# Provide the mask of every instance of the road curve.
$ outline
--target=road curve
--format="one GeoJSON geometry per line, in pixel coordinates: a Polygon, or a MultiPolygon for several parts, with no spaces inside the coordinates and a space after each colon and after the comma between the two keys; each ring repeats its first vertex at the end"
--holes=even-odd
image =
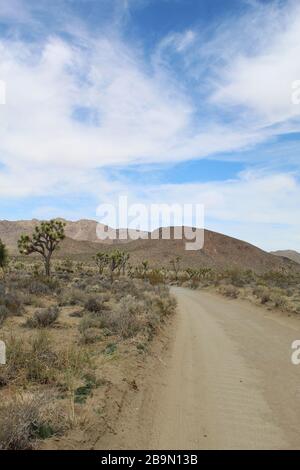
{"type": "Polygon", "coordinates": [[[149,372],[142,391],[131,406],[126,411],[117,434],[106,439],[98,448],[149,449],[300,449],[300,367],[291,364],[291,343],[296,339],[300,339],[300,322],[297,318],[259,308],[245,301],[229,300],[214,294],[175,287],[171,289],[178,299],[178,313],[175,321],[172,341],[158,368],[149,372]]]}

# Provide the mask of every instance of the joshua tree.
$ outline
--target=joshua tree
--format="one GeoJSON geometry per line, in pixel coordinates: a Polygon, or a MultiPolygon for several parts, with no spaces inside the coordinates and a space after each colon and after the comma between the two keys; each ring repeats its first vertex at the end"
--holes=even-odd
{"type": "Polygon", "coordinates": [[[111,277],[111,281],[113,281],[113,274],[116,269],[120,269],[121,265],[122,256],[122,252],[119,250],[113,250],[109,255],[109,266],[111,277]]]}
{"type": "Polygon", "coordinates": [[[198,275],[198,271],[195,269],[191,268],[187,268],[185,271],[187,274],[190,280],[192,279],[196,279],[198,275]]]}
{"type": "Polygon", "coordinates": [[[0,267],[4,274],[5,267],[7,266],[8,262],[8,253],[5,244],[3,243],[1,239],[0,240],[0,267]]]}
{"type": "Polygon", "coordinates": [[[128,265],[127,272],[129,277],[132,278],[134,277],[134,269],[133,265],[129,264],[128,265]]]}
{"type": "Polygon", "coordinates": [[[125,272],[126,266],[129,260],[130,256],[130,254],[125,252],[121,252],[120,269],[121,267],[123,275],[125,275],[125,272]]]}
{"type": "Polygon", "coordinates": [[[34,232],[31,237],[27,235],[22,235],[18,242],[19,253],[26,255],[29,255],[33,253],[38,253],[43,257],[46,277],[51,275],[51,259],[53,252],[57,249],[59,244],[65,237],[64,230],[65,224],[61,221],[52,219],[53,220],[42,222],[36,227],[34,232]]]}
{"type": "Polygon", "coordinates": [[[149,261],[147,260],[142,261],[142,267],[143,277],[146,278],[149,267],[149,261]]]}
{"type": "Polygon", "coordinates": [[[99,271],[99,274],[102,275],[105,267],[108,265],[109,261],[109,255],[106,253],[102,252],[98,252],[94,258],[95,261],[99,271]]]}
{"type": "Polygon", "coordinates": [[[180,256],[174,257],[176,258],[171,259],[170,263],[174,272],[175,272],[175,276],[176,282],[178,279],[178,275],[180,268],[181,257],[180,256]]]}

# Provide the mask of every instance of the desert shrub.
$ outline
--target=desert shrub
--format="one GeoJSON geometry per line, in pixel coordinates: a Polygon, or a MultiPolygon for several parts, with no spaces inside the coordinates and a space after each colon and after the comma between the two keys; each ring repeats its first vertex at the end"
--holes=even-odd
{"type": "Polygon", "coordinates": [[[27,353],[26,345],[22,339],[12,336],[5,340],[6,346],[6,352],[7,360],[6,365],[1,367],[1,382],[4,384],[8,383],[13,380],[20,379],[23,375],[23,370],[25,366],[27,353]]]}
{"type": "Polygon", "coordinates": [[[33,317],[27,320],[26,325],[32,328],[42,328],[51,326],[58,318],[59,314],[59,308],[56,306],[51,306],[51,307],[44,309],[39,310],[35,312],[33,317]]]}
{"type": "Polygon", "coordinates": [[[153,269],[147,273],[146,276],[150,283],[153,285],[161,284],[165,282],[165,276],[163,271],[159,269],[153,269]]]}
{"type": "Polygon", "coordinates": [[[26,356],[27,361],[26,366],[26,378],[32,382],[45,383],[45,384],[55,382],[57,375],[58,356],[56,352],[54,352],[52,342],[48,334],[41,330],[37,335],[33,337],[30,343],[30,348],[26,356]]]}
{"type": "Polygon", "coordinates": [[[165,297],[159,296],[157,302],[162,316],[166,316],[171,314],[175,311],[177,304],[176,298],[173,296],[172,296],[169,295],[165,297]]]}
{"type": "Polygon", "coordinates": [[[280,293],[276,292],[271,295],[271,299],[274,303],[275,308],[280,308],[284,310],[287,309],[288,305],[288,298],[280,293]]]}
{"type": "Polygon", "coordinates": [[[58,433],[62,430],[62,417],[60,413],[60,425],[57,417],[45,396],[41,395],[36,396],[32,395],[23,395],[9,402],[0,408],[0,450],[28,450],[34,448],[36,440],[46,438],[58,433]]]}
{"type": "Polygon", "coordinates": [[[91,297],[86,302],[84,306],[87,311],[95,313],[100,312],[102,308],[102,304],[96,299],[97,298],[91,297]]]}
{"type": "Polygon", "coordinates": [[[253,295],[255,295],[261,302],[261,304],[265,304],[271,300],[271,295],[270,290],[269,288],[264,286],[258,285],[259,286],[255,286],[252,291],[253,295]]]}
{"type": "Polygon", "coordinates": [[[84,315],[84,311],[82,310],[74,310],[73,312],[69,313],[69,316],[75,318],[82,318],[84,315]]]}
{"type": "Polygon", "coordinates": [[[3,297],[0,298],[0,305],[4,305],[7,309],[11,315],[15,315],[17,316],[22,315],[24,309],[22,303],[21,296],[15,293],[14,294],[10,293],[6,293],[3,297]]]}
{"type": "Polygon", "coordinates": [[[79,323],[78,328],[80,333],[83,334],[87,329],[94,328],[101,328],[103,325],[103,321],[102,323],[101,318],[98,318],[90,314],[89,314],[84,315],[84,316],[79,323]]]}
{"type": "Polygon", "coordinates": [[[61,306],[72,305],[70,306],[80,305],[84,305],[86,302],[88,297],[86,293],[77,287],[71,287],[73,288],[64,291],[60,294],[59,299],[59,305],[61,306]]]}
{"type": "Polygon", "coordinates": [[[234,286],[229,284],[230,285],[221,285],[218,290],[221,294],[227,297],[235,299],[238,298],[239,294],[239,289],[234,286]]]}
{"type": "Polygon", "coordinates": [[[2,326],[2,325],[9,314],[9,311],[5,305],[0,305],[0,326],[2,326]]]}
{"type": "Polygon", "coordinates": [[[266,291],[262,293],[261,298],[261,304],[265,304],[271,300],[271,298],[270,294],[266,289],[266,291]]]}
{"type": "Polygon", "coordinates": [[[78,347],[78,345],[73,345],[72,347],[66,348],[59,351],[58,359],[58,363],[57,367],[63,372],[69,376],[77,377],[81,377],[84,372],[93,368],[93,361],[92,357],[90,353],[86,348],[82,347],[78,347]]]}
{"type": "Polygon", "coordinates": [[[73,279],[73,287],[80,290],[86,290],[89,285],[89,281],[85,279],[84,279],[77,278],[73,279]]]}
{"type": "Polygon", "coordinates": [[[96,297],[90,297],[85,303],[84,308],[89,312],[96,314],[100,313],[104,308],[104,300],[103,296],[100,296],[96,297]]]}
{"type": "Polygon", "coordinates": [[[90,328],[86,328],[83,330],[82,330],[80,338],[80,342],[85,345],[94,343],[101,339],[101,335],[99,329],[91,327],[90,328]]]}
{"type": "Polygon", "coordinates": [[[257,285],[253,288],[253,295],[257,297],[257,298],[261,298],[261,297],[264,293],[267,288],[265,285],[259,285],[261,284],[257,285]]]}
{"type": "Polygon", "coordinates": [[[39,296],[35,294],[31,294],[28,292],[22,292],[21,296],[22,300],[22,303],[25,305],[37,308],[43,308],[45,307],[45,303],[44,299],[39,296]]]}
{"type": "Polygon", "coordinates": [[[140,330],[141,326],[141,317],[144,308],[142,302],[136,300],[131,296],[129,295],[122,299],[118,307],[118,311],[115,317],[115,323],[117,330],[121,337],[128,338],[133,336],[140,330]]]}
{"type": "Polygon", "coordinates": [[[140,291],[142,292],[144,286],[145,291],[148,287],[148,282],[144,282],[138,279],[134,280],[126,279],[115,279],[111,287],[111,292],[113,297],[116,301],[120,301],[125,295],[139,296],[140,291]]]}
{"type": "Polygon", "coordinates": [[[68,258],[66,258],[58,263],[55,267],[55,269],[57,272],[74,273],[74,264],[72,260],[68,258]]]}
{"type": "Polygon", "coordinates": [[[114,282],[112,286],[112,293],[113,297],[118,303],[112,306],[112,310],[107,312],[102,312],[100,315],[102,328],[105,328],[113,334],[117,334],[124,338],[129,338],[134,336],[140,332],[142,332],[151,336],[159,323],[164,316],[172,313],[176,307],[176,302],[174,297],[169,295],[169,289],[163,285],[152,285],[148,281],[137,279],[133,280],[121,279],[114,282]]]}
{"type": "Polygon", "coordinates": [[[54,382],[56,377],[56,372],[55,368],[57,363],[57,355],[53,352],[52,344],[48,335],[44,331],[40,331],[28,344],[22,340],[13,336],[6,340],[7,350],[7,364],[1,368],[1,376],[3,383],[7,383],[16,382],[25,385],[30,381],[37,383],[46,384],[54,382]]]}
{"type": "Polygon", "coordinates": [[[55,349],[52,341],[47,330],[39,330],[28,343],[22,340],[13,336],[6,339],[7,351],[7,364],[1,367],[1,381],[5,384],[15,382],[26,385],[30,382],[42,384],[58,384],[66,373],[70,376],[80,376],[86,369],[91,367],[92,363],[91,357],[88,351],[78,346],[66,347],[55,349]]]}
{"type": "Polygon", "coordinates": [[[109,331],[113,334],[117,334],[125,339],[133,336],[142,328],[142,315],[145,308],[143,302],[136,300],[132,295],[128,295],[122,299],[118,304],[114,306],[112,310],[108,312],[103,312],[101,315],[101,327],[109,331]]]}
{"type": "Polygon", "coordinates": [[[270,271],[266,273],[264,273],[261,277],[261,279],[266,282],[271,286],[276,287],[283,289],[285,289],[289,286],[297,282],[297,278],[296,278],[291,274],[289,274],[277,271],[270,271]]]}
{"type": "Polygon", "coordinates": [[[37,280],[32,280],[29,285],[28,290],[28,291],[30,294],[39,295],[48,295],[52,292],[51,291],[50,287],[46,284],[37,280]]]}
{"type": "Polygon", "coordinates": [[[33,277],[26,274],[20,278],[20,275],[12,279],[12,286],[16,289],[20,289],[30,293],[31,294],[39,296],[44,295],[49,295],[54,292],[59,292],[60,288],[59,281],[53,278],[48,279],[42,276],[33,277]]]}
{"type": "Polygon", "coordinates": [[[2,283],[0,283],[0,297],[3,297],[5,294],[5,285],[2,283]]]}
{"type": "Polygon", "coordinates": [[[104,352],[105,355],[110,355],[114,354],[117,350],[118,347],[116,343],[111,343],[107,344],[103,352],[104,352]]]}
{"type": "Polygon", "coordinates": [[[200,284],[199,285],[199,281],[195,278],[193,278],[189,281],[190,285],[190,288],[193,289],[198,289],[200,284]]]}

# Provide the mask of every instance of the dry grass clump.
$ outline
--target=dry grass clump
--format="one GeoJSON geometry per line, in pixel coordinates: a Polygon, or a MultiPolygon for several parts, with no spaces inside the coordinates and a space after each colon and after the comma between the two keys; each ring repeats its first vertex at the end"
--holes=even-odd
{"type": "Polygon", "coordinates": [[[89,312],[84,315],[79,324],[79,331],[81,335],[81,342],[85,344],[92,343],[98,340],[101,336],[101,330],[106,334],[119,336],[122,339],[132,338],[138,334],[143,334],[150,338],[156,328],[162,319],[173,312],[176,306],[175,298],[169,294],[169,289],[163,286],[153,286],[146,281],[122,279],[120,280],[115,280],[111,287],[111,291],[109,295],[105,294],[95,297],[91,297],[85,305],[85,310],[89,312]]]}
{"type": "Polygon", "coordinates": [[[271,294],[271,300],[276,308],[282,309],[283,310],[287,310],[289,305],[289,299],[281,289],[274,289],[272,293],[271,294]]]}
{"type": "Polygon", "coordinates": [[[0,327],[2,326],[5,320],[8,316],[9,315],[9,311],[5,305],[0,305],[0,327]]]}
{"type": "MultiPolygon", "coordinates": [[[[300,313],[300,298],[298,298],[300,283],[300,273],[285,271],[270,271],[260,274],[254,272],[250,270],[243,270],[236,268],[219,271],[208,268],[189,268],[178,273],[176,284],[193,289],[216,288],[221,294],[230,298],[242,297],[256,303],[258,301],[269,309],[274,308],[289,312],[300,313]]],[[[172,283],[174,278],[170,272],[164,277],[172,283]]]]}
{"type": "Polygon", "coordinates": [[[62,291],[59,297],[59,305],[61,306],[65,306],[69,305],[73,306],[77,305],[81,305],[83,306],[86,301],[87,297],[86,293],[82,290],[76,287],[72,287],[70,288],[62,291]]]}
{"type": "Polygon", "coordinates": [[[45,395],[22,395],[14,398],[4,405],[0,407],[0,450],[27,450],[34,449],[37,440],[46,438],[63,431],[64,421],[60,412],[60,419],[45,395]]]}
{"type": "MultiPolygon", "coordinates": [[[[0,399],[6,397],[6,405],[0,406],[0,449],[29,449],[37,447],[39,439],[50,437],[60,431],[53,416],[48,414],[48,404],[38,397],[50,392],[53,399],[53,414],[58,407],[68,419],[70,426],[84,426],[92,413],[88,398],[94,399],[99,382],[96,368],[105,364],[104,371],[105,380],[110,383],[109,370],[114,374],[114,361],[103,361],[105,356],[114,356],[120,367],[123,355],[146,351],[148,342],[166,316],[174,311],[176,304],[167,287],[156,284],[160,278],[158,271],[151,279],[135,279],[116,273],[114,281],[100,277],[95,270],[73,265],[72,270],[68,270],[68,265],[61,265],[51,279],[45,279],[35,267],[15,263],[13,271],[7,272],[5,279],[0,284],[0,322],[2,337],[6,344],[7,364],[0,367],[0,399]],[[11,318],[8,323],[3,323],[7,317],[24,312],[26,320],[11,318]],[[51,329],[60,317],[59,328],[51,329]],[[18,391],[18,399],[11,395],[18,391]]],[[[99,389],[99,400],[105,404],[111,397],[99,389]]]]}
{"type": "Polygon", "coordinates": [[[225,296],[233,299],[237,299],[239,295],[239,290],[238,288],[234,286],[229,284],[230,285],[222,285],[218,288],[218,292],[225,296]]]}
{"type": "Polygon", "coordinates": [[[27,326],[33,328],[45,328],[50,326],[54,324],[57,320],[60,312],[58,307],[56,306],[52,306],[35,312],[33,317],[27,320],[26,325],[27,326]]]}
{"type": "MultiPolygon", "coordinates": [[[[89,329],[101,328],[113,335],[117,335],[124,339],[132,338],[140,333],[150,337],[162,319],[173,312],[176,306],[176,301],[169,293],[168,289],[155,287],[143,283],[143,290],[131,280],[131,286],[130,290],[136,294],[134,295],[130,294],[124,295],[123,285],[121,285],[121,291],[117,297],[118,301],[113,304],[109,309],[99,311],[84,317],[81,321],[79,326],[79,330],[83,336],[83,341],[86,341],[84,336],[89,329]]],[[[89,334],[95,334],[95,330],[89,334]]]]}
{"type": "Polygon", "coordinates": [[[55,348],[52,340],[47,330],[42,329],[32,336],[30,340],[26,342],[19,338],[12,336],[6,339],[7,353],[7,364],[1,367],[1,371],[0,383],[5,384],[14,383],[24,386],[29,382],[37,384],[46,384],[59,385],[64,379],[64,375],[79,376],[88,368],[90,368],[92,364],[90,355],[88,351],[78,346],[55,348]]]}
{"type": "Polygon", "coordinates": [[[101,297],[89,297],[85,303],[84,307],[86,311],[93,313],[100,313],[104,308],[104,299],[101,297]]]}
{"type": "Polygon", "coordinates": [[[5,306],[9,313],[9,315],[19,316],[23,314],[24,309],[23,305],[22,300],[19,294],[15,293],[8,292],[1,296],[0,297],[0,305],[5,306]]]}
{"type": "Polygon", "coordinates": [[[40,276],[33,277],[28,275],[28,272],[23,276],[18,276],[11,274],[10,279],[9,278],[11,288],[15,291],[21,291],[36,295],[50,295],[54,293],[59,293],[61,288],[59,279],[40,276]]]}
{"type": "Polygon", "coordinates": [[[105,325],[109,329],[120,336],[125,339],[135,336],[144,326],[145,311],[145,306],[143,302],[135,298],[129,294],[125,297],[121,299],[119,303],[111,313],[109,318],[105,325]]]}
{"type": "Polygon", "coordinates": [[[271,301],[271,292],[269,288],[263,285],[258,285],[253,288],[253,295],[259,299],[261,303],[262,304],[266,304],[271,301]]]}
{"type": "Polygon", "coordinates": [[[267,304],[270,306],[280,309],[290,311],[288,310],[293,310],[293,299],[289,300],[289,297],[293,297],[293,294],[289,293],[289,296],[286,295],[287,291],[279,288],[273,287],[267,287],[263,285],[258,285],[253,288],[253,295],[260,299],[261,304],[267,304]]]}
{"type": "Polygon", "coordinates": [[[50,338],[46,331],[40,331],[31,338],[30,342],[24,342],[22,339],[12,336],[6,341],[7,349],[7,364],[1,368],[2,375],[7,383],[16,382],[14,383],[26,384],[28,381],[43,384],[47,384],[55,382],[58,363],[58,355],[54,352],[50,338]]]}
{"type": "Polygon", "coordinates": [[[84,344],[91,344],[101,339],[101,335],[99,330],[103,324],[101,318],[95,316],[90,314],[85,314],[81,320],[78,326],[79,331],[81,335],[80,342],[84,344]]]}
{"type": "Polygon", "coordinates": [[[80,342],[85,345],[92,344],[102,339],[102,336],[98,328],[90,327],[90,328],[82,329],[81,332],[80,342]]]}

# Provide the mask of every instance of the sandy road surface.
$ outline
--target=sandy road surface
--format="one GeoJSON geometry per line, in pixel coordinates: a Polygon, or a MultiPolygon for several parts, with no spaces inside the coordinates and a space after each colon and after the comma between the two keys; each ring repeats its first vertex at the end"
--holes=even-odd
{"type": "Polygon", "coordinates": [[[300,448],[300,367],[291,364],[291,342],[300,338],[300,320],[255,307],[244,301],[228,300],[213,294],[179,288],[172,288],[178,300],[178,313],[170,332],[171,340],[157,367],[157,360],[152,364],[140,390],[124,409],[121,415],[117,433],[107,435],[95,448],[124,449],[277,449],[300,448]]]}

